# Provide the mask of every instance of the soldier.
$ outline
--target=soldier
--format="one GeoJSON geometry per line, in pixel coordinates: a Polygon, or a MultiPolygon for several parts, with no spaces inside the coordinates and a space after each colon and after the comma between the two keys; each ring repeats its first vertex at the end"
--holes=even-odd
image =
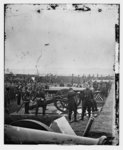
{"type": "Polygon", "coordinates": [[[104,99],[107,97],[107,93],[106,84],[105,82],[101,82],[101,87],[100,88],[101,94],[104,99]]]}
{"type": "Polygon", "coordinates": [[[46,108],[46,104],[45,93],[43,89],[39,90],[38,89],[36,96],[37,101],[36,108],[36,112],[35,113],[37,116],[38,112],[39,107],[42,107],[43,109],[43,115],[45,115],[46,108]]]}
{"type": "Polygon", "coordinates": [[[10,103],[10,88],[8,87],[6,87],[5,92],[5,106],[8,106],[10,103]]]}
{"type": "Polygon", "coordinates": [[[68,118],[70,122],[71,120],[71,116],[73,111],[74,113],[74,121],[76,122],[77,121],[76,116],[77,118],[77,110],[76,97],[76,93],[72,90],[74,89],[70,88],[68,94],[68,109],[69,113],[68,111],[68,118]]]}
{"type": "Polygon", "coordinates": [[[93,84],[94,91],[97,91],[98,89],[98,85],[97,81],[94,81],[93,84]]]}
{"type": "Polygon", "coordinates": [[[88,86],[86,86],[86,89],[81,93],[82,105],[82,113],[81,120],[85,120],[84,119],[85,112],[87,109],[88,113],[90,119],[92,105],[93,94],[91,90],[90,90],[88,86]]]}
{"type": "Polygon", "coordinates": [[[20,105],[21,101],[21,91],[20,87],[17,88],[16,97],[17,101],[17,105],[20,105]]]}
{"type": "Polygon", "coordinates": [[[92,112],[97,111],[98,111],[97,107],[97,103],[96,100],[93,99],[95,98],[91,99],[91,101],[92,107],[91,105],[92,109],[92,112]]]}
{"type": "Polygon", "coordinates": [[[6,87],[5,90],[5,96],[4,103],[5,109],[5,113],[9,114],[9,111],[8,106],[10,103],[10,98],[9,87],[6,87]]]}
{"type": "Polygon", "coordinates": [[[30,93],[27,87],[26,86],[25,91],[23,95],[23,100],[25,104],[25,114],[29,114],[29,107],[30,97],[30,93]]]}

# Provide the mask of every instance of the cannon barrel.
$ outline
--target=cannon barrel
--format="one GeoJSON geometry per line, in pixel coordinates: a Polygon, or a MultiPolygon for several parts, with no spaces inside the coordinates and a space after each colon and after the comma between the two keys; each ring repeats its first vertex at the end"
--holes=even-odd
{"type": "Polygon", "coordinates": [[[40,130],[26,128],[13,126],[9,125],[5,125],[5,132],[4,130],[5,136],[5,144],[70,144],[91,145],[101,145],[105,144],[106,138],[105,136],[98,138],[97,139],[84,137],[71,135],[58,133],[45,131],[42,130],[38,131],[40,130]]]}

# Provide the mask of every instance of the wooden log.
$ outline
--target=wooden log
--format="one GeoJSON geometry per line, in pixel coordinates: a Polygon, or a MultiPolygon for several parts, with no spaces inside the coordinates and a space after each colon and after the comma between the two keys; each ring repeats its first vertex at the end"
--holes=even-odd
{"type": "Polygon", "coordinates": [[[83,135],[84,136],[86,137],[88,134],[90,130],[92,124],[94,120],[94,117],[90,117],[85,129],[83,135]]]}

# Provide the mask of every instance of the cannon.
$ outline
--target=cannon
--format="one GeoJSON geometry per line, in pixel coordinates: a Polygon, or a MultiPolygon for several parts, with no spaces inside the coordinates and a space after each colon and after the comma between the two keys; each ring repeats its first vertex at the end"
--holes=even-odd
{"type": "Polygon", "coordinates": [[[106,136],[103,136],[99,138],[95,139],[86,137],[82,137],[74,135],[64,134],[48,131],[32,129],[28,128],[21,127],[9,125],[5,125],[4,129],[5,137],[5,144],[63,144],[80,145],[104,145],[106,141],[106,136]]]}
{"type": "MultiPolygon", "coordinates": [[[[55,99],[54,104],[54,106],[60,111],[64,113],[67,112],[68,104],[68,100],[67,96],[68,92],[68,89],[63,89],[59,91],[56,93],[56,96],[59,96],[55,99]]],[[[79,106],[81,102],[81,100],[78,93],[76,91],[76,98],[77,106],[79,106]]]]}
{"type": "MultiPolygon", "coordinates": [[[[53,103],[56,108],[60,111],[64,113],[65,113],[67,112],[68,102],[67,96],[68,92],[69,89],[65,88],[57,90],[48,90],[50,91],[46,90],[45,92],[47,93],[51,93],[49,94],[53,96],[49,96],[51,97],[45,100],[47,101],[43,102],[42,103],[42,107],[43,105],[43,104],[48,105],[48,104],[52,104],[53,103]]],[[[81,101],[79,97],[79,95],[77,92],[76,95],[77,105],[78,107],[81,101]]],[[[33,105],[30,106],[30,110],[36,107],[36,102],[35,104],[36,100],[33,104],[33,105]]]]}
{"type": "MultiPolygon", "coordinates": [[[[46,98],[46,101],[43,102],[42,100],[42,106],[40,107],[43,107],[43,105],[54,104],[54,105],[57,109],[58,110],[62,112],[63,113],[67,113],[68,109],[67,110],[68,106],[68,100],[67,96],[69,89],[69,87],[50,87],[49,89],[45,89],[46,96],[47,95],[51,95],[47,97],[49,98],[46,98]]],[[[81,102],[81,101],[80,97],[79,92],[83,91],[86,88],[79,88],[73,87],[73,89],[76,93],[76,98],[77,106],[79,106],[81,102]]],[[[100,94],[99,96],[100,91],[96,91],[94,94],[94,97],[96,101],[100,98],[101,100],[101,106],[103,102],[103,100],[100,96],[100,94]]],[[[34,107],[35,109],[37,104],[36,102],[36,98],[30,105],[29,109],[32,110],[34,107]]],[[[18,112],[21,108],[23,105],[23,103],[17,111],[18,112]]],[[[100,101],[99,102],[100,104],[100,101]]]]}
{"type": "MultiPolygon", "coordinates": [[[[53,96],[50,100],[46,102],[47,104],[54,103],[54,106],[60,111],[64,113],[68,112],[67,111],[68,102],[67,95],[69,88],[70,87],[53,87],[49,89],[44,90],[46,91],[45,92],[56,96],[53,96]]],[[[93,91],[94,97],[94,99],[100,107],[101,106],[104,104],[104,101],[100,94],[100,91],[93,91]]],[[[85,88],[81,88],[73,87],[73,89],[76,93],[77,106],[79,106],[81,102],[80,96],[79,93],[84,90],[85,90],[85,88]]],[[[93,90],[92,88],[91,90],[93,90]]]]}

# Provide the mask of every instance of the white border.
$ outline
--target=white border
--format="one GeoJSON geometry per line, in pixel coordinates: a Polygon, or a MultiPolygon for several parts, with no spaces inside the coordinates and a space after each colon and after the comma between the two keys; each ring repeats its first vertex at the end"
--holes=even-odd
{"type": "Polygon", "coordinates": [[[3,4],[4,3],[108,3],[106,4],[113,3],[121,3],[122,0],[1,0],[3,4]]]}
{"type": "MultiPolygon", "coordinates": [[[[3,133],[4,129],[3,125],[4,123],[3,104],[3,88],[4,80],[3,82],[4,76],[3,66],[4,58],[4,52],[3,54],[4,46],[4,41],[3,36],[4,30],[4,26],[3,17],[4,19],[3,12],[3,5],[6,3],[99,3],[104,3],[108,4],[109,3],[120,4],[120,19],[122,18],[122,11],[123,1],[121,0],[1,0],[0,3],[0,111],[0,149],[3,150],[18,150],[23,149],[23,150],[27,149],[31,150],[38,149],[55,149],[66,150],[71,149],[69,150],[82,149],[87,149],[95,150],[95,148],[104,150],[105,149],[109,149],[111,148],[112,150],[119,149],[123,149],[122,147],[123,145],[122,139],[123,139],[122,135],[123,131],[122,125],[123,121],[121,115],[122,111],[121,111],[123,104],[123,98],[121,94],[120,98],[120,146],[61,146],[53,145],[55,146],[50,145],[46,146],[42,145],[41,146],[35,145],[30,145],[26,146],[22,145],[3,145],[3,133]]],[[[120,76],[122,76],[123,71],[121,66],[123,59],[121,58],[122,54],[122,39],[120,39],[120,76]]],[[[123,33],[122,30],[123,25],[121,19],[120,21],[120,33],[123,33]]],[[[123,83],[122,78],[120,78],[120,89],[123,89],[121,83],[123,83]]],[[[122,94],[123,92],[120,93],[122,94]]]]}

